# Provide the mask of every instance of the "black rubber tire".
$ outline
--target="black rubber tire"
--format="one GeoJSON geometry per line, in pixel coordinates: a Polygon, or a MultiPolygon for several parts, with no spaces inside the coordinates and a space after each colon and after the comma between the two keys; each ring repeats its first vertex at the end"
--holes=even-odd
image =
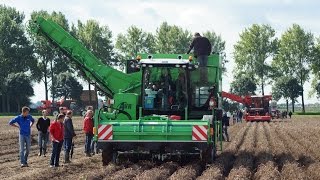
{"type": "Polygon", "coordinates": [[[211,164],[215,161],[216,155],[216,148],[212,143],[207,149],[205,158],[206,162],[206,163],[211,164]]]}
{"type": "Polygon", "coordinates": [[[113,151],[112,154],[112,162],[115,164],[119,164],[118,152],[117,151],[113,151]]]}
{"type": "Polygon", "coordinates": [[[52,115],[55,117],[59,115],[59,111],[56,110],[52,112],[52,115]]]}
{"type": "Polygon", "coordinates": [[[103,166],[106,166],[111,162],[112,158],[112,151],[108,149],[103,149],[102,154],[102,162],[103,166]]]}

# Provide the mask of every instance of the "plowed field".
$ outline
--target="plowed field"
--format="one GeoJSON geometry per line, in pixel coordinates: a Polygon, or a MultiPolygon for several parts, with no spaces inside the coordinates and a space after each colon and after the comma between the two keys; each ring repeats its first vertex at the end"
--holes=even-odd
{"type": "MultiPolygon", "coordinates": [[[[28,162],[30,167],[20,169],[18,155],[18,129],[8,125],[9,118],[4,117],[0,118],[0,179],[108,179],[144,179],[163,179],[182,180],[197,179],[201,180],[218,179],[309,179],[320,179],[320,116],[297,116],[290,120],[279,120],[268,123],[266,122],[245,122],[229,126],[229,133],[232,142],[223,143],[223,152],[218,151],[218,156],[214,164],[209,165],[203,164],[198,161],[186,162],[171,162],[155,163],[148,161],[141,161],[137,163],[125,162],[119,165],[110,164],[107,166],[102,166],[100,153],[89,158],[84,156],[84,135],[81,130],[82,126],[82,118],[74,118],[74,125],[76,130],[77,136],[75,140],[75,153],[71,164],[65,165],[61,162],[62,167],[56,168],[49,168],[49,158],[50,154],[46,157],[38,157],[37,133],[34,125],[32,129],[32,144],[28,162]]],[[[51,149],[49,144],[49,153],[51,149]]]]}

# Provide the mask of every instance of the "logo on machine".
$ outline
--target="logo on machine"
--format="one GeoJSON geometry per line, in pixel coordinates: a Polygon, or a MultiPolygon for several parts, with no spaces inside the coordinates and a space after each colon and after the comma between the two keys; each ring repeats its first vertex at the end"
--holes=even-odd
{"type": "Polygon", "coordinates": [[[204,125],[203,126],[195,125],[194,125],[192,129],[192,140],[197,141],[207,141],[208,137],[207,132],[208,134],[208,126],[204,125]]]}
{"type": "Polygon", "coordinates": [[[120,105],[120,109],[123,109],[121,110],[126,109],[131,109],[132,107],[132,105],[128,103],[125,102],[120,105]]]}

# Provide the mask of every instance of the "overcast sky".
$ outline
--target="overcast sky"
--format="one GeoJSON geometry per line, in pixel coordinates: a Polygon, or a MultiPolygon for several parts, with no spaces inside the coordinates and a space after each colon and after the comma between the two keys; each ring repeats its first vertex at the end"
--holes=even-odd
{"type": "MultiPolygon", "coordinates": [[[[77,20],[85,21],[89,19],[94,19],[105,25],[108,25],[112,31],[115,38],[118,33],[123,33],[130,25],[135,25],[149,32],[155,32],[156,28],[164,21],[186,28],[194,32],[202,32],[208,30],[212,30],[221,35],[226,42],[226,48],[227,58],[230,62],[227,65],[228,71],[223,79],[223,90],[228,92],[230,83],[232,80],[232,70],[234,66],[234,62],[232,54],[233,50],[233,46],[239,39],[239,33],[248,27],[255,23],[261,24],[263,23],[270,24],[276,31],[279,38],[282,33],[294,23],[301,25],[305,30],[313,32],[319,38],[320,30],[320,25],[319,21],[320,15],[320,1],[312,0],[302,0],[298,1],[290,0],[267,0],[263,1],[257,0],[222,0],[218,1],[210,0],[114,0],[97,0],[93,1],[83,0],[17,0],[0,0],[0,3],[17,8],[17,10],[24,12],[26,19],[30,19],[30,13],[35,10],[60,11],[65,14],[70,23],[76,23],[77,20]]],[[[31,99],[37,101],[45,98],[43,85],[35,84],[35,96],[31,99]]],[[[308,98],[307,95],[310,90],[310,83],[306,83],[305,86],[306,103],[312,103],[317,102],[316,97],[308,98]]],[[[267,85],[266,93],[270,93],[271,87],[267,85]]]]}

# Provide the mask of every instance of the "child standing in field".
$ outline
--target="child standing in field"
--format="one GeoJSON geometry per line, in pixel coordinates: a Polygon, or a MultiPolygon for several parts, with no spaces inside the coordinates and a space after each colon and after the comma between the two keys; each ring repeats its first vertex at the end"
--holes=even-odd
{"type": "Polygon", "coordinates": [[[63,114],[59,114],[56,120],[53,121],[50,126],[49,130],[52,142],[52,152],[50,162],[50,167],[59,167],[59,161],[61,149],[63,144],[64,134],[64,127],[63,123],[64,119],[65,116],[63,114]]]}
{"type": "Polygon", "coordinates": [[[93,138],[93,112],[92,110],[88,110],[84,119],[83,126],[83,130],[85,134],[86,137],[85,142],[85,152],[87,157],[91,157],[91,142],[93,138]]]}

